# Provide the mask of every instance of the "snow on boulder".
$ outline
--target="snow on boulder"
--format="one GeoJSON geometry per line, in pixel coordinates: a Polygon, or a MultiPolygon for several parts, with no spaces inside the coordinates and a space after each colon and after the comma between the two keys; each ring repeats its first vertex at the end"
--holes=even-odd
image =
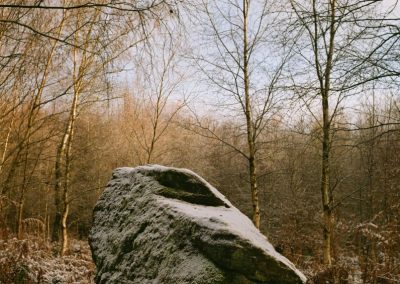
{"type": "Polygon", "coordinates": [[[229,284],[264,283],[304,283],[306,279],[302,273],[296,269],[292,263],[274,250],[272,246],[247,217],[231,204],[225,197],[203,179],[189,170],[164,167],[155,165],[133,168],[119,168],[114,171],[112,179],[94,208],[93,225],[89,239],[94,261],[97,267],[96,283],[166,283],[175,284],[179,283],[212,284],[225,283],[229,284]]]}

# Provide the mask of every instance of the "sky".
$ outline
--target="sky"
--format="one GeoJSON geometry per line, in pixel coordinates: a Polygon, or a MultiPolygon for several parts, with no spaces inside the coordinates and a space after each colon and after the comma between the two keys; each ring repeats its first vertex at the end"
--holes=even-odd
{"type": "Polygon", "coordinates": [[[382,6],[385,8],[390,8],[394,7],[393,13],[395,17],[400,17],[400,1],[396,0],[383,0],[382,2],[382,6]]]}
{"type": "MultiPolygon", "coordinates": [[[[195,67],[193,62],[187,61],[183,62],[186,59],[182,59],[183,65],[183,69],[188,75],[184,84],[182,84],[182,88],[176,91],[180,93],[174,97],[175,100],[179,100],[179,95],[184,93],[190,95],[192,99],[192,106],[201,113],[206,113],[211,110],[212,110],[215,115],[217,108],[213,108],[211,105],[217,102],[217,95],[207,83],[203,81],[204,77],[200,74],[201,72],[196,73],[195,67]]],[[[130,90],[134,93],[135,77],[135,65],[128,61],[125,66],[129,69],[117,76],[121,89],[130,90]]],[[[198,33],[201,29],[196,29],[197,35],[190,35],[191,30],[186,40],[190,42],[185,43],[186,45],[194,48],[201,52],[211,52],[213,47],[202,44],[198,41],[198,33]]],[[[397,18],[400,22],[400,3],[395,0],[382,0],[381,6],[383,10],[394,7],[393,13],[393,18],[397,18]]],[[[189,25],[189,29],[194,28],[189,25]]]]}

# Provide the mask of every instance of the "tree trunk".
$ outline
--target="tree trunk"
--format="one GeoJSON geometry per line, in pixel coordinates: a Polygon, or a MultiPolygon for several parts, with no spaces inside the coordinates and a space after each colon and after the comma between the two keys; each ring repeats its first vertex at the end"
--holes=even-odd
{"type": "Polygon", "coordinates": [[[334,225],[333,204],[333,193],[330,186],[330,157],[332,144],[331,137],[331,122],[334,114],[330,114],[329,102],[331,78],[331,73],[333,65],[333,59],[336,28],[335,24],[336,4],[335,0],[329,1],[330,10],[329,42],[326,51],[327,56],[325,69],[322,70],[319,55],[318,37],[320,36],[318,32],[318,26],[319,22],[316,5],[317,1],[313,0],[314,33],[311,37],[313,42],[315,66],[318,79],[320,84],[319,88],[321,99],[322,117],[322,148],[321,171],[321,191],[323,215],[323,263],[328,266],[332,266],[333,223],[334,225]]]}
{"type": "Polygon", "coordinates": [[[68,198],[69,184],[70,160],[70,153],[72,145],[72,141],[74,132],[74,127],[77,114],[77,110],[79,94],[79,88],[74,90],[74,95],[69,117],[66,128],[57,152],[55,167],[55,200],[56,212],[53,227],[52,241],[58,242],[61,234],[62,240],[61,255],[64,254],[68,245],[67,230],[67,220],[69,209],[69,202],[68,198]],[[65,167],[65,171],[63,175],[63,165],[65,167]]]}
{"type": "Polygon", "coordinates": [[[257,179],[256,164],[253,156],[253,158],[249,161],[250,171],[249,169],[250,175],[250,182],[252,197],[253,216],[252,220],[255,226],[259,229],[260,227],[260,212],[259,203],[258,190],[257,179]]]}
{"type": "Polygon", "coordinates": [[[331,257],[332,246],[333,220],[332,203],[330,191],[330,135],[329,112],[328,98],[324,97],[323,100],[323,116],[324,124],[322,144],[322,167],[321,188],[323,211],[323,238],[324,242],[323,257],[324,264],[329,266],[332,264],[331,257]]]}
{"type": "Polygon", "coordinates": [[[68,194],[69,190],[70,168],[70,159],[72,143],[74,132],[75,122],[77,115],[78,102],[83,77],[81,73],[85,69],[86,63],[85,53],[82,57],[79,68],[77,65],[76,49],[75,48],[73,54],[74,70],[73,74],[74,90],[73,97],[68,120],[64,133],[57,152],[55,168],[55,199],[56,211],[55,220],[53,226],[53,241],[59,241],[59,237],[61,232],[61,245],[60,254],[64,255],[67,250],[68,246],[67,221],[69,210],[69,201],[68,194]]]}
{"type": "Polygon", "coordinates": [[[51,240],[54,242],[58,242],[60,238],[61,219],[62,211],[61,197],[62,177],[62,170],[63,158],[65,154],[66,137],[66,133],[64,133],[63,137],[57,151],[56,157],[55,168],[55,184],[54,188],[55,200],[55,214],[52,232],[52,236],[51,240]]]}
{"type": "Polygon", "coordinates": [[[23,227],[22,223],[23,219],[23,214],[24,200],[23,191],[22,194],[20,197],[20,198],[17,209],[17,237],[20,241],[23,237],[23,227]]]}
{"type": "MultiPolygon", "coordinates": [[[[82,54],[78,57],[77,53],[78,49],[74,47],[73,52],[73,96],[68,119],[66,127],[57,152],[55,167],[55,200],[56,210],[55,221],[53,225],[53,235],[58,237],[53,241],[59,241],[59,237],[61,232],[61,245],[60,254],[61,256],[65,254],[68,248],[68,231],[67,222],[69,209],[70,159],[76,119],[77,118],[78,102],[82,87],[84,75],[87,70],[88,64],[87,51],[91,38],[93,25],[91,25],[89,29],[84,35],[84,42],[82,54]],[[78,58],[81,60],[78,62],[78,58]]],[[[79,34],[75,32],[75,45],[79,47],[79,34]]],[[[99,12],[100,11],[96,11],[92,19],[94,24],[99,12]]],[[[80,17],[79,12],[76,16],[77,25],[79,27],[80,17]]]]}
{"type": "Polygon", "coordinates": [[[71,116],[69,132],[69,137],[67,141],[67,145],[65,155],[65,175],[64,173],[65,178],[63,194],[63,208],[61,222],[62,239],[61,252],[61,256],[65,255],[68,249],[68,241],[67,220],[69,212],[69,192],[70,182],[71,154],[73,138],[74,136],[75,122],[77,115],[78,99],[80,90],[76,88],[74,93],[74,97],[72,106],[71,111],[71,116]]]}
{"type": "Polygon", "coordinates": [[[248,162],[249,166],[249,173],[250,185],[252,200],[252,205],[253,213],[252,220],[255,226],[259,229],[260,227],[260,213],[257,180],[256,153],[254,129],[252,117],[252,113],[250,93],[250,83],[249,74],[248,67],[249,69],[248,30],[248,22],[249,0],[243,0],[243,54],[244,60],[243,64],[245,107],[245,112],[247,132],[247,137],[249,152],[248,162]]]}
{"type": "Polygon", "coordinates": [[[64,203],[61,221],[61,230],[62,234],[61,247],[61,256],[64,256],[68,249],[68,240],[67,221],[69,211],[68,192],[66,189],[64,192],[63,200],[64,198],[64,203]]]}
{"type": "Polygon", "coordinates": [[[157,98],[156,107],[154,118],[154,122],[152,122],[152,135],[150,143],[150,147],[147,150],[147,163],[149,164],[151,163],[152,155],[154,150],[157,137],[158,123],[159,123],[160,115],[160,106],[161,94],[158,94],[157,98]]]}
{"type": "Polygon", "coordinates": [[[48,211],[48,190],[46,190],[45,199],[45,203],[44,218],[44,225],[43,240],[47,242],[48,238],[48,232],[49,234],[48,227],[48,222],[49,218],[48,211]]]}
{"type": "MultiPolygon", "coordinates": [[[[29,148],[29,143],[32,133],[33,124],[35,119],[39,113],[40,109],[40,104],[41,100],[50,70],[51,64],[55,50],[57,45],[57,41],[54,41],[51,47],[50,53],[49,53],[40,83],[36,95],[35,92],[30,108],[26,130],[24,134],[22,142],[19,146],[20,148],[18,149],[17,158],[24,147],[26,143],[29,148]]],[[[24,179],[21,197],[20,202],[21,206],[18,207],[21,211],[23,208],[23,202],[25,187],[26,187],[25,183],[27,162],[27,155],[25,159],[24,179]]],[[[64,21],[64,17],[61,21],[58,32],[59,36],[61,33],[64,21]]],[[[23,221],[19,219],[22,218],[22,210],[21,213],[18,217],[18,223],[23,221]]],[[[11,167],[10,173],[14,172],[16,167],[11,167]]],[[[19,229],[22,225],[18,224],[19,229]]],[[[28,155],[28,148],[27,150],[26,150],[28,155]]],[[[17,159],[13,161],[17,161],[17,159]]]]}

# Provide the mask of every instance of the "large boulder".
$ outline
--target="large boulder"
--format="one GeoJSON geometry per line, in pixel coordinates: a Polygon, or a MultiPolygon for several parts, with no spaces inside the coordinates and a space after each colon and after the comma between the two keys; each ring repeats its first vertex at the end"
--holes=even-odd
{"type": "Polygon", "coordinates": [[[302,273],[297,270],[291,262],[277,252],[267,240],[254,226],[251,221],[228,201],[225,197],[198,175],[188,170],[151,165],[134,168],[120,168],[115,170],[111,181],[95,206],[93,224],[89,240],[94,261],[97,267],[96,283],[169,283],[174,284],[185,283],[189,284],[248,283],[304,283],[306,279],[302,273]]]}

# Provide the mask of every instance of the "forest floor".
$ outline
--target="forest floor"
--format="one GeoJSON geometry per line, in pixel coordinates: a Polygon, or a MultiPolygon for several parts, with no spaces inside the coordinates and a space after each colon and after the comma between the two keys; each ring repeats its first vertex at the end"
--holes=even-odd
{"type": "MultiPolygon", "coordinates": [[[[92,260],[90,248],[86,240],[70,239],[70,251],[64,256],[60,258],[57,254],[59,248],[42,239],[44,238],[31,237],[20,240],[14,237],[4,239],[0,239],[0,284],[37,284],[52,283],[50,284],[90,283],[94,283],[95,270],[95,266],[92,260]]],[[[348,258],[347,260],[340,264],[327,270],[314,264],[307,264],[303,263],[303,267],[299,267],[308,277],[311,283],[317,284],[324,283],[334,283],[332,279],[340,279],[344,281],[339,283],[349,283],[354,284],[363,283],[361,279],[361,273],[357,258],[348,258]]],[[[376,282],[379,283],[399,283],[400,277],[391,275],[390,277],[377,277],[381,280],[389,279],[393,282],[376,282]]]]}
{"type": "MultiPolygon", "coordinates": [[[[53,284],[88,283],[94,283],[95,270],[95,266],[92,260],[90,248],[87,241],[74,239],[70,239],[70,250],[65,256],[61,257],[57,255],[59,248],[41,238],[31,236],[21,240],[14,237],[6,239],[0,239],[0,284],[9,284],[14,283],[18,284],[49,283],[53,284]]],[[[361,283],[346,273],[343,275],[339,275],[345,271],[341,267],[330,270],[325,270],[320,267],[307,265],[308,269],[303,270],[312,283],[334,283],[330,281],[334,276],[350,280],[348,283],[361,283]]]]}
{"type": "Polygon", "coordinates": [[[27,284],[34,283],[94,283],[95,266],[92,260],[90,249],[87,242],[73,239],[70,240],[70,252],[66,255],[62,257],[57,256],[57,247],[52,246],[50,243],[38,238],[30,238],[19,240],[12,237],[7,240],[0,240],[0,284],[21,283],[27,284]]]}

